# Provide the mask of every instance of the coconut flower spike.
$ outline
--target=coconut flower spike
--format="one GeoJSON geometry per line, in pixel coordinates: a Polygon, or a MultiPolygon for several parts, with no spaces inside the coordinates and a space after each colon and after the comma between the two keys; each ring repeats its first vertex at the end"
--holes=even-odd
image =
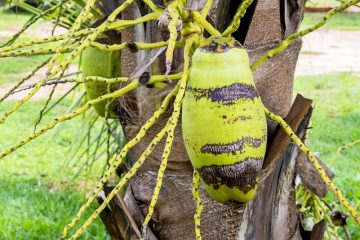
{"type": "Polygon", "coordinates": [[[174,134],[179,118],[181,110],[182,102],[185,92],[190,66],[190,57],[191,59],[190,52],[195,38],[191,38],[187,40],[184,51],[184,69],[183,74],[179,83],[180,87],[179,91],[175,99],[173,112],[169,120],[169,126],[167,132],[167,138],[162,157],[162,161],[158,172],[157,181],[153,195],[150,204],[148,213],[144,221],[143,225],[147,226],[150,221],[154,211],[155,205],[156,205],[161,188],[164,174],[167,166],[167,162],[170,154],[172,145],[174,138],[174,134]]]}
{"type": "MultiPolygon", "coordinates": [[[[110,193],[101,205],[95,211],[81,227],[77,230],[75,234],[70,237],[69,239],[73,240],[78,238],[87,228],[98,216],[106,207],[117,193],[123,188],[130,178],[132,178],[143,164],[147,158],[151,153],[155,147],[166,134],[167,126],[166,126],[156,135],[137,161],[132,167],[123,177],[120,181],[110,193]]],[[[67,231],[76,225],[71,223],[65,229],[61,239],[66,239],[67,231]]]]}
{"type": "Polygon", "coordinates": [[[244,16],[249,6],[252,4],[253,0],[244,0],[246,1],[242,1],[236,12],[235,16],[234,16],[232,21],[230,24],[222,34],[222,36],[227,37],[229,36],[237,30],[240,26],[241,20],[244,16]]]}
{"type": "Polygon", "coordinates": [[[10,89],[0,98],[0,103],[10,96],[13,92],[19,88],[24,82],[32,77],[36,72],[47,64],[50,60],[50,58],[48,58],[42,63],[33,69],[30,74],[25,77],[18,82],[10,89]]]}
{"type": "Polygon", "coordinates": [[[49,76],[56,62],[59,58],[60,57],[63,50],[71,40],[71,39],[76,31],[80,29],[82,23],[88,19],[89,15],[90,12],[96,1],[97,0],[90,0],[86,2],[86,6],[85,7],[81,12],[70,29],[69,31],[69,35],[62,41],[61,45],[57,48],[56,52],[50,61],[48,69],[48,74],[49,76]]]}
{"type": "Polygon", "coordinates": [[[169,4],[167,8],[169,14],[170,20],[168,27],[168,29],[170,33],[170,35],[168,43],[168,47],[166,53],[166,61],[165,63],[166,67],[166,71],[165,76],[167,76],[170,72],[173,59],[173,56],[175,48],[177,36],[178,36],[177,31],[177,24],[180,16],[177,7],[179,4],[179,0],[175,0],[169,4]]]}
{"type": "Polygon", "coordinates": [[[201,234],[201,213],[203,209],[203,207],[201,199],[199,193],[199,179],[200,181],[199,173],[195,170],[194,169],[193,176],[193,187],[192,192],[194,200],[195,198],[196,204],[196,210],[194,216],[194,220],[195,230],[196,240],[200,240],[202,239],[201,234]]]}
{"type": "MultiPolygon", "coordinates": [[[[16,43],[6,47],[0,48],[0,54],[2,54],[6,52],[12,51],[16,49],[21,48],[27,47],[35,45],[48,43],[55,42],[62,40],[63,40],[69,36],[69,34],[63,34],[65,35],[53,36],[40,39],[33,40],[16,43]]],[[[79,38],[87,35],[93,32],[95,30],[93,29],[87,28],[89,29],[84,29],[77,32],[73,34],[73,39],[79,38]]]]}
{"type": "MultiPolygon", "coordinates": [[[[68,67],[71,62],[87,47],[90,46],[93,41],[103,32],[107,30],[109,25],[113,22],[118,13],[122,11],[127,5],[124,3],[108,17],[113,20],[106,21],[95,30],[95,32],[88,36],[80,46],[74,49],[66,59],[55,69],[51,72],[44,78],[42,78],[32,90],[22,99],[17,102],[10,110],[6,111],[0,119],[0,123],[4,122],[8,116],[16,111],[36,93],[47,80],[59,73],[68,67]]],[[[120,23],[116,26],[120,29],[135,25],[139,23],[151,20],[155,20],[159,15],[158,13],[152,13],[140,18],[136,20],[128,21],[119,21],[120,23]]]]}
{"type": "MultiPolygon", "coordinates": [[[[70,239],[77,239],[86,229],[98,216],[103,209],[108,205],[111,200],[117,193],[126,183],[131,177],[133,177],[153,150],[158,142],[167,134],[174,134],[173,132],[177,124],[177,121],[180,114],[181,106],[181,102],[184,95],[186,86],[190,63],[190,54],[191,48],[196,38],[190,38],[186,43],[184,53],[184,57],[185,61],[184,70],[183,74],[178,85],[179,87],[179,91],[176,96],[174,104],[174,108],[173,113],[165,127],[155,136],[153,140],[146,149],[130,170],[125,175],[107,197],[106,199],[100,206],[79,229],[70,239]]],[[[163,157],[167,158],[170,151],[171,143],[165,146],[164,153],[163,157]]],[[[155,206],[157,199],[156,195],[161,190],[158,188],[160,190],[155,190],[153,197],[153,206],[155,206]]],[[[148,215],[146,219],[150,219],[152,215],[148,215]]],[[[163,172],[161,170],[160,176],[162,179],[163,172]]],[[[145,223],[150,220],[145,220],[143,225],[147,225],[145,223]]],[[[160,187],[162,183],[158,181],[160,187]]],[[[166,168],[166,165],[162,167],[166,168]]],[[[72,223],[70,227],[73,227],[72,223]]],[[[65,235],[63,233],[63,239],[65,235]]]]}
{"type": "MultiPolygon", "coordinates": [[[[60,123],[74,118],[90,109],[91,106],[106,100],[109,99],[117,98],[139,87],[141,85],[137,81],[133,81],[124,87],[112,93],[106,94],[92,100],[88,101],[85,105],[71,113],[67,114],[55,119],[51,122],[42,128],[31,135],[25,138],[21,141],[9,148],[0,153],[0,159],[1,159],[10,154],[19,148],[23,146],[32,140],[40,136],[60,123]]],[[[154,76],[150,78],[149,83],[153,83],[166,80],[164,76],[154,76]]],[[[169,101],[169,99],[166,100],[169,101]]],[[[178,75],[173,75],[176,76],[178,75]]]]}
{"type": "Polygon", "coordinates": [[[56,118],[48,124],[44,126],[44,127],[25,138],[21,141],[12,146],[11,148],[7,149],[0,153],[0,159],[1,159],[23,146],[32,140],[40,136],[49,130],[53,128],[58,124],[65,121],[72,119],[81,114],[85,112],[91,108],[91,106],[108,99],[116,98],[121,96],[132,90],[136,89],[139,85],[135,80],[123,88],[116,91],[112,93],[106,94],[97,98],[87,102],[85,105],[80,108],[69,114],[64,115],[58,118],[56,118]]]}
{"type": "Polygon", "coordinates": [[[284,131],[298,147],[302,152],[306,154],[309,160],[323,181],[336,195],[341,205],[343,205],[350,213],[357,223],[360,225],[360,217],[356,210],[343,196],[340,190],[330,179],[327,175],[325,171],[319,163],[314,154],[311,150],[306,147],[306,146],[301,140],[293,131],[289,125],[280,117],[271,112],[266,108],[264,106],[265,115],[270,119],[276,122],[282,127],[284,131]]]}
{"type": "Polygon", "coordinates": [[[67,234],[68,230],[75,226],[75,225],[84,213],[85,211],[95,199],[97,195],[101,190],[108,179],[116,170],[128,153],[130,149],[136,145],[144,137],[147,132],[159,118],[161,116],[164,114],[170,103],[170,100],[177,94],[178,90],[178,84],[171,93],[167,95],[159,109],[155,112],[151,118],[145,123],[139,131],[137,135],[124,146],[116,160],[105,173],[88,199],[86,203],[82,205],[78,212],[68,225],[64,228],[62,237],[65,238],[67,234]]]}

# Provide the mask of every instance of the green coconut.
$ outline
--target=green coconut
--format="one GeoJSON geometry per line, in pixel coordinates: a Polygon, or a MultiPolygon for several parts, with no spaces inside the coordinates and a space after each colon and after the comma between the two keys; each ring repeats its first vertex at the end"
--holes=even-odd
{"type": "MultiPolygon", "coordinates": [[[[82,65],[81,63],[82,73],[83,77],[94,76],[104,77],[108,78],[121,77],[120,51],[106,51],[102,50],[92,47],[87,47],[82,54],[82,65]]],[[[85,86],[87,95],[90,100],[95,99],[107,93],[108,93],[108,84],[104,82],[100,81],[86,81],[85,86]]],[[[108,118],[117,118],[117,115],[115,109],[117,105],[117,101],[112,99],[107,101],[103,101],[93,106],[98,114],[103,117],[105,117],[106,110],[106,106],[108,101],[112,101],[111,102],[108,108],[108,118]]]]}

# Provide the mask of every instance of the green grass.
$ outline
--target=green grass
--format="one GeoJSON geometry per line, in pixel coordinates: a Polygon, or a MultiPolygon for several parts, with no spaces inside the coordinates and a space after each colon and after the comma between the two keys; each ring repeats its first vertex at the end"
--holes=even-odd
{"type": "MultiPolygon", "coordinates": [[[[60,236],[62,229],[84,202],[87,189],[92,189],[95,179],[100,176],[103,162],[96,163],[89,174],[82,174],[77,182],[70,184],[75,172],[79,169],[80,165],[70,170],[63,166],[68,157],[67,153],[70,146],[74,144],[75,135],[81,127],[82,119],[80,118],[64,123],[10,155],[1,160],[0,183],[0,239],[56,239],[60,236]],[[88,182],[87,186],[77,186],[84,182],[88,182]]],[[[0,125],[0,152],[32,133],[32,124],[36,119],[44,101],[32,101],[24,106],[17,112],[8,118],[5,124],[0,125]]],[[[83,239],[104,239],[106,234],[101,221],[96,221],[85,234],[83,239]]],[[[70,102],[66,101],[57,107],[56,111],[63,115],[70,102]]],[[[1,113],[13,105],[14,101],[0,103],[1,113]]],[[[47,122],[58,114],[52,114],[45,116],[43,122],[47,122]]],[[[92,210],[97,205],[93,204],[92,210]]]]}
{"type": "Polygon", "coordinates": [[[15,13],[5,8],[0,8],[0,29],[17,29],[27,22],[27,21],[31,16],[31,14],[21,11],[15,13]]]}
{"type": "MultiPolygon", "coordinates": [[[[14,58],[13,57],[0,59],[0,73],[2,73],[0,76],[0,85],[17,81],[22,77],[26,75],[26,72],[31,71],[35,67],[41,64],[48,56],[25,56],[14,58]]],[[[0,30],[16,32],[16,30],[19,30],[24,23],[28,20],[31,15],[23,12],[15,13],[7,10],[5,11],[0,9],[0,30]]],[[[8,35],[10,36],[0,38],[0,45],[8,40],[12,36],[8,35]]],[[[22,36],[16,41],[25,41],[31,38],[22,36]]]]}
{"type": "MultiPolygon", "coordinates": [[[[312,120],[312,128],[309,133],[308,140],[311,149],[316,152],[320,152],[320,158],[328,164],[338,148],[345,144],[360,138],[360,113],[359,109],[360,95],[360,77],[344,73],[342,74],[314,76],[304,76],[296,78],[294,88],[295,92],[299,92],[304,96],[314,100],[314,110],[312,120]]],[[[351,149],[345,150],[331,168],[336,176],[334,182],[343,192],[348,200],[359,209],[360,201],[360,145],[356,145],[351,149]]],[[[350,230],[352,235],[352,239],[360,239],[360,230],[353,219],[350,216],[348,220],[350,230]]],[[[331,202],[337,200],[333,194],[328,194],[327,199],[331,202]]]]}
{"type": "MultiPolygon", "coordinates": [[[[341,13],[332,17],[322,28],[323,29],[331,29],[342,30],[351,31],[360,30],[360,14],[342,13],[341,13]]],[[[312,26],[316,24],[324,15],[324,13],[305,13],[303,21],[301,25],[301,29],[304,29],[312,26]]]]}
{"type": "Polygon", "coordinates": [[[307,7],[333,7],[339,5],[341,2],[334,0],[310,0],[312,1],[307,1],[306,4],[307,7]]]}
{"type": "Polygon", "coordinates": [[[43,62],[49,57],[45,55],[38,55],[36,56],[24,56],[13,58],[15,57],[7,58],[0,58],[0,72],[2,73],[0,76],[0,85],[6,84],[9,83],[14,83],[18,81],[23,77],[24,77],[30,73],[30,71],[39,65],[43,62]]]}
{"type": "MultiPolygon", "coordinates": [[[[306,7],[320,8],[327,7],[334,7],[339,5],[346,0],[312,0],[310,1],[306,1],[306,7]]],[[[359,4],[356,5],[360,6],[359,4]]]]}
{"type": "MultiPolygon", "coordinates": [[[[68,223],[71,218],[77,211],[85,200],[84,194],[74,189],[62,189],[60,190],[48,188],[46,183],[40,178],[32,178],[25,176],[16,176],[4,175],[0,177],[0,188],[2,193],[0,197],[0,239],[8,240],[17,239],[58,239],[61,234],[62,228],[68,223]]],[[[92,224],[81,239],[107,239],[103,227],[99,220],[96,220],[95,224],[92,224]]]]}
{"type": "MultiPolygon", "coordinates": [[[[77,136],[82,127],[83,120],[81,116],[70,122],[66,122],[57,127],[8,156],[1,160],[0,183],[0,239],[58,239],[63,228],[71,219],[85,201],[89,190],[93,188],[94,184],[101,174],[105,159],[95,162],[91,169],[87,168],[74,181],[74,177],[79,171],[85,162],[75,163],[76,157],[67,162],[71,155],[69,147],[77,145],[77,136]]],[[[0,125],[0,152],[32,133],[34,124],[45,101],[31,101],[27,103],[18,111],[7,119],[5,124],[0,125]]],[[[12,82],[18,81],[36,66],[48,57],[39,55],[30,57],[4,58],[0,59],[0,86],[12,82]]],[[[5,11],[0,11],[0,30],[16,32],[29,17],[29,14],[15,14],[5,11]]],[[[81,239],[109,239],[100,220],[96,220],[85,233],[81,239]]],[[[45,116],[40,127],[57,116],[65,113],[72,100],[68,100],[57,106],[55,112],[45,116]]],[[[6,101],[0,104],[0,114],[15,104],[15,101],[6,101]]],[[[93,204],[87,213],[87,217],[93,211],[97,204],[93,204]]],[[[101,128],[100,123],[95,125],[93,135],[101,128]]],[[[17,41],[24,41],[29,40],[29,36],[23,36],[17,41]]],[[[0,39],[0,43],[6,41],[10,36],[0,39]]],[[[83,146],[79,152],[84,151],[83,146]]]]}
{"type": "MultiPolygon", "coordinates": [[[[27,22],[32,15],[28,13],[24,12],[15,12],[8,10],[5,8],[0,8],[0,32],[4,31],[7,35],[11,32],[15,33],[21,29],[23,25],[27,22]]],[[[0,45],[6,42],[11,38],[11,35],[4,37],[0,37],[0,45]]],[[[22,40],[27,40],[31,39],[28,37],[35,37],[33,36],[25,36],[23,35],[19,37],[17,41],[22,40]]],[[[29,28],[33,28],[39,24],[37,23],[31,27],[29,28]]]]}

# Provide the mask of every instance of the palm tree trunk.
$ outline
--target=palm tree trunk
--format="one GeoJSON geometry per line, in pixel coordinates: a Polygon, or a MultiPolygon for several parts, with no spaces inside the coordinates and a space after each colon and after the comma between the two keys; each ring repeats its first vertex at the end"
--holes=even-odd
{"type": "MultiPolygon", "coordinates": [[[[294,190],[295,164],[299,152],[290,144],[288,138],[277,128],[274,122],[269,121],[269,145],[257,195],[255,199],[246,204],[219,204],[208,197],[204,190],[200,188],[200,195],[203,201],[204,209],[201,218],[201,231],[203,239],[300,239],[298,215],[296,211],[294,190]]],[[[181,132],[181,121],[176,128],[176,134],[158,203],[148,230],[153,235],[148,239],[195,239],[193,216],[195,209],[195,202],[192,197],[192,168],[183,144],[181,132]]],[[[285,51],[272,59],[254,72],[254,76],[257,88],[263,102],[270,110],[283,117],[287,116],[287,120],[300,136],[304,136],[311,114],[311,101],[298,96],[292,108],[292,92],[293,80],[296,63],[301,46],[301,40],[297,40],[285,51]]],[[[239,29],[234,35],[247,48],[252,62],[260,56],[278,44],[287,36],[297,30],[303,14],[304,2],[300,0],[258,0],[249,8],[239,29]]],[[[125,199],[139,228],[144,215],[146,215],[156,181],[156,176],[164,143],[162,141],[156,148],[135,177],[129,183],[125,199]]],[[[138,91],[136,114],[132,114],[132,121],[128,121],[124,129],[128,140],[135,135],[142,125],[152,114],[171,87],[160,90],[143,88],[138,91]]],[[[234,11],[237,7],[238,1],[222,0],[215,0],[208,19],[221,31],[228,24],[234,11]]],[[[129,158],[136,161],[150,141],[165,123],[170,114],[170,110],[149,131],[149,133],[130,154],[129,158]]],[[[168,34],[158,30],[155,23],[149,23],[146,27],[146,41],[151,42],[167,39],[168,34]]],[[[160,56],[152,68],[152,74],[165,73],[164,56],[160,56]]],[[[172,69],[181,69],[182,60],[181,51],[177,51],[172,69]]],[[[193,8],[201,8],[206,1],[198,1],[194,0],[187,3],[193,8]]],[[[146,12],[144,6],[139,4],[141,12],[146,12]]]]}

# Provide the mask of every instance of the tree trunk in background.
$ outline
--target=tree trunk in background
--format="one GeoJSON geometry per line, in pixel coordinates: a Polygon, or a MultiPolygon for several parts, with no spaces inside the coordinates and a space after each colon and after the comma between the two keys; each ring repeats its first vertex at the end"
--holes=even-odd
{"type": "MultiPolygon", "coordinates": [[[[298,230],[298,219],[295,206],[294,193],[294,173],[297,150],[285,141],[284,150],[267,158],[268,165],[262,172],[258,193],[254,200],[246,204],[230,204],[222,205],[209,198],[204,190],[200,188],[200,193],[204,206],[201,218],[201,232],[204,239],[301,239],[298,230]]],[[[192,197],[192,168],[184,147],[181,132],[181,122],[179,122],[169,161],[159,199],[152,220],[149,225],[157,239],[195,239],[193,215],[195,211],[195,202],[192,197]]],[[[258,0],[249,9],[238,31],[234,35],[248,50],[252,62],[264,53],[278,44],[287,36],[297,30],[303,14],[304,0],[258,0]]],[[[301,46],[301,40],[296,40],[286,51],[270,60],[254,72],[255,83],[264,104],[272,111],[292,121],[299,134],[304,134],[311,112],[310,103],[300,97],[293,107],[290,116],[288,113],[291,107],[293,79],[296,63],[301,46]]],[[[164,139],[156,148],[144,165],[130,182],[125,200],[132,205],[136,204],[140,210],[134,217],[140,223],[142,215],[146,215],[156,181],[157,173],[164,144],[164,139]]],[[[159,106],[159,104],[170,88],[159,90],[142,87],[137,93],[137,108],[130,121],[124,127],[127,140],[132,138],[144,123],[159,106]]],[[[232,17],[239,1],[221,0],[215,0],[208,20],[221,30],[228,24],[232,17]]],[[[150,141],[165,123],[171,112],[171,108],[149,131],[148,135],[128,154],[132,162],[136,161],[150,141]]],[[[152,42],[167,39],[168,33],[160,32],[154,21],[146,26],[146,42],[152,42]]],[[[269,149],[275,147],[270,144],[280,137],[274,137],[280,134],[276,129],[276,124],[269,120],[269,149]]],[[[152,66],[152,74],[164,74],[164,55],[152,66]]],[[[174,71],[182,68],[182,52],[177,50],[173,67],[174,71]]],[[[189,4],[193,9],[201,9],[205,1],[188,0],[189,4]]],[[[137,3],[142,13],[146,12],[144,5],[137,3]]],[[[160,5],[162,1],[153,1],[160,5]]]]}

